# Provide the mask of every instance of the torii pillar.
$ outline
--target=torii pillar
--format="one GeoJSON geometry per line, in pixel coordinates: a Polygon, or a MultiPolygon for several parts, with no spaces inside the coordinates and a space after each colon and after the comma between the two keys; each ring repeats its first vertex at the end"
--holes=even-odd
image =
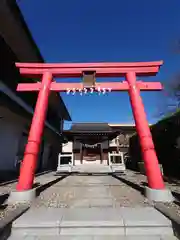
{"type": "Polygon", "coordinates": [[[136,129],[140,140],[141,149],[146,171],[148,186],[145,193],[148,199],[155,201],[160,201],[169,202],[174,200],[169,189],[166,189],[163,180],[159,166],[151,134],[144,109],[143,103],[140,94],[140,90],[147,91],[155,91],[162,90],[162,85],[158,82],[148,82],[136,81],[136,76],[155,76],[163,62],[161,61],[157,62],[126,63],[90,63],[54,64],[18,63],[15,65],[19,68],[21,75],[28,77],[42,77],[42,82],[34,83],[19,83],[17,89],[19,91],[39,91],[38,97],[26,147],[23,162],[20,171],[19,180],[15,192],[12,192],[9,199],[10,202],[19,201],[31,201],[35,196],[35,190],[32,189],[40,144],[44,126],[48,104],[48,99],[50,91],[65,92],[74,89],[79,91],[84,89],[84,85],[81,83],[57,83],[53,81],[53,77],[64,78],[80,77],[84,76],[84,73],[98,77],[125,77],[126,81],[120,82],[111,82],[97,83],[93,82],[92,88],[97,91],[111,88],[111,91],[128,91],[136,125],[136,129]]]}

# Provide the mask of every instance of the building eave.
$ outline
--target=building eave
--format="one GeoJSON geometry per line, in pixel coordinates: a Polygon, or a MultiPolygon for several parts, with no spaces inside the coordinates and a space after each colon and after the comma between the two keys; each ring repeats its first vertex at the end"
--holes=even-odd
{"type": "MultiPolygon", "coordinates": [[[[32,108],[28,105],[20,98],[13,93],[13,91],[7,87],[4,83],[0,81],[0,92],[2,92],[6,95],[12,100],[14,100],[12,101],[16,103],[14,104],[17,104],[22,108],[28,113],[31,115],[33,115],[34,111],[33,112],[33,108],[32,108]]],[[[62,133],[61,133],[56,129],[47,121],[45,121],[45,126],[48,128],[55,134],[59,137],[62,138],[62,133]]]]}
{"type": "Polygon", "coordinates": [[[110,126],[109,127],[108,123],[100,123],[92,122],[88,122],[86,123],[73,123],[73,125],[71,127],[70,131],[75,132],[111,132],[112,130],[110,126]]]}
{"type": "MultiPolygon", "coordinates": [[[[135,123],[109,123],[108,125],[111,127],[133,127],[131,128],[135,127],[134,128],[136,127],[135,123]]],[[[152,126],[152,124],[150,123],[147,125],[152,126]]]]}
{"type": "Polygon", "coordinates": [[[67,141],[72,141],[77,138],[79,139],[83,138],[82,139],[88,138],[86,139],[92,139],[96,138],[101,139],[105,137],[109,139],[107,140],[111,140],[113,139],[119,135],[119,131],[93,131],[89,132],[91,131],[86,131],[80,132],[78,131],[74,132],[70,130],[64,130],[63,133],[65,139],[67,139],[67,141]]]}
{"type": "MultiPolygon", "coordinates": [[[[11,49],[17,58],[17,61],[24,62],[45,62],[31,34],[26,23],[22,14],[15,0],[4,0],[0,2],[0,30],[1,30],[0,34],[11,49]]],[[[60,95],[54,92],[50,95],[49,102],[50,108],[54,111],[59,119],[63,116],[64,119],[70,121],[70,117],[67,109],[60,95]]]]}

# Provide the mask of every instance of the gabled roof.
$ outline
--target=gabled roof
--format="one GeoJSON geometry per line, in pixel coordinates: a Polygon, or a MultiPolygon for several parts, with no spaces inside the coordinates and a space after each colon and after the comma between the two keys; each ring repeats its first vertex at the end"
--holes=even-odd
{"type": "Polygon", "coordinates": [[[107,124],[109,123],[77,123],[73,124],[70,130],[72,132],[112,132],[112,128],[107,124]]]}

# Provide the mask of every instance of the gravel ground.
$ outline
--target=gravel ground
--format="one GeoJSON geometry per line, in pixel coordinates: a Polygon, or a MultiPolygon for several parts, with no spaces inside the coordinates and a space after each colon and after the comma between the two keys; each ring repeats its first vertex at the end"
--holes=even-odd
{"type": "Polygon", "coordinates": [[[16,204],[12,205],[9,205],[4,208],[6,209],[1,208],[3,209],[0,208],[0,221],[7,217],[13,212],[22,207],[22,204],[16,204]]]}
{"type": "MultiPolygon", "coordinates": [[[[144,183],[147,183],[147,179],[146,176],[139,173],[128,170],[127,169],[127,174],[123,176],[120,177],[123,177],[125,179],[137,184],[137,185],[142,186],[143,186],[144,183]]],[[[173,208],[180,217],[180,198],[179,199],[175,199],[175,201],[171,203],[165,203],[163,204],[169,208],[173,208]]],[[[177,181],[177,183],[171,183],[165,182],[166,187],[170,189],[173,192],[180,194],[180,182],[179,185],[177,181]]],[[[180,195],[178,196],[180,197],[180,195]]]]}
{"type": "Polygon", "coordinates": [[[65,207],[69,208],[84,207],[117,207],[121,206],[125,207],[128,206],[132,207],[141,206],[148,206],[149,204],[146,198],[137,191],[120,181],[110,176],[70,176],[66,178],[55,184],[41,193],[32,206],[35,208],[43,206],[54,208],[58,208],[65,207]]]}

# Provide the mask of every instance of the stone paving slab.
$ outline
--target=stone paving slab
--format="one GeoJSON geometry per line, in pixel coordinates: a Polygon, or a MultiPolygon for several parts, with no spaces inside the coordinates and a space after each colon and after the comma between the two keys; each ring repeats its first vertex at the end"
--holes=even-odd
{"type": "Polygon", "coordinates": [[[126,227],[125,230],[125,234],[126,236],[130,236],[134,235],[138,236],[142,235],[147,236],[161,235],[165,235],[170,236],[170,237],[174,235],[173,230],[171,227],[164,226],[166,227],[160,226],[157,227],[153,226],[146,226],[140,227],[134,226],[136,227],[126,227]]]}
{"type": "Polygon", "coordinates": [[[163,236],[150,236],[144,235],[146,236],[121,236],[123,237],[115,236],[97,236],[96,238],[96,236],[92,239],[95,240],[179,240],[176,237],[172,236],[168,236],[164,238],[163,236]]]}
{"type": "Polygon", "coordinates": [[[153,207],[149,207],[141,208],[143,207],[129,208],[123,208],[123,206],[120,210],[120,213],[124,221],[125,226],[129,227],[134,226],[172,226],[171,221],[162,214],[158,214],[160,213],[155,209],[153,207]]]}
{"type": "Polygon", "coordinates": [[[60,236],[64,236],[65,235],[70,236],[68,235],[83,236],[98,236],[111,235],[109,234],[116,236],[120,236],[120,237],[125,235],[125,232],[123,227],[91,227],[63,227],[60,232],[60,236]]]}
{"type": "Polygon", "coordinates": [[[116,209],[108,208],[104,210],[99,208],[95,209],[89,209],[91,208],[87,209],[66,209],[60,224],[60,227],[101,227],[99,226],[106,227],[114,226],[119,227],[124,227],[124,223],[121,214],[119,214],[120,210],[121,209],[116,209]]]}
{"type": "MultiPolygon", "coordinates": [[[[105,235],[107,236],[50,236],[52,237],[46,236],[27,236],[18,238],[18,240],[178,240],[176,237],[172,236],[165,237],[159,236],[122,236],[111,236],[105,235]]],[[[17,238],[13,237],[11,237],[7,239],[10,240],[17,240],[17,238]]]]}
{"type": "Polygon", "coordinates": [[[107,198],[102,199],[104,198],[97,199],[91,198],[93,199],[86,198],[82,198],[82,200],[77,200],[72,202],[69,208],[96,208],[100,207],[99,208],[107,207],[105,208],[113,207],[114,205],[114,201],[110,198],[105,199],[107,198]]]}
{"type": "Polygon", "coordinates": [[[86,198],[109,198],[107,197],[112,198],[108,187],[90,187],[92,188],[88,188],[85,193],[83,197],[86,198]]]}
{"type": "Polygon", "coordinates": [[[38,227],[46,227],[57,226],[57,228],[60,224],[61,219],[62,220],[64,212],[64,209],[58,209],[41,207],[35,211],[31,208],[24,214],[19,218],[13,222],[13,228],[17,228],[38,227]]]}
{"type": "Polygon", "coordinates": [[[171,222],[155,209],[151,207],[147,208],[136,208],[138,209],[128,208],[82,208],[70,209],[66,208],[62,209],[46,208],[37,208],[35,212],[31,209],[23,215],[13,223],[13,233],[18,235],[25,234],[33,235],[34,234],[41,235],[46,233],[48,235],[60,235],[58,234],[67,235],[121,235],[119,236],[128,235],[173,235],[173,231],[171,226],[171,222]]]}
{"type": "Polygon", "coordinates": [[[100,165],[94,164],[89,164],[87,165],[80,165],[72,166],[72,172],[88,173],[111,173],[112,171],[110,166],[101,164],[100,165]]]}
{"type": "Polygon", "coordinates": [[[121,208],[121,214],[123,218],[126,232],[125,234],[128,235],[173,235],[172,224],[170,220],[166,218],[163,214],[159,214],[159,212],[155,209],[151,207],[141,208],[136,207],[138,208],[131,208],[133,209],[127,208],[121,208]]]}
{"type": "Polygon", "coordinates": [[[83,185],[94,185],[98,184],[98,185],[103,183],[103,186],[108,185],[112,185],[110,184],[116,185],[120,185],[123,183],[118,180],[109,176],[69,176],[69,177],[62,180],[57,186],[69,185],[73,186],[76,185],[80,186],[79,185],[85,186],[83,185]]]}

